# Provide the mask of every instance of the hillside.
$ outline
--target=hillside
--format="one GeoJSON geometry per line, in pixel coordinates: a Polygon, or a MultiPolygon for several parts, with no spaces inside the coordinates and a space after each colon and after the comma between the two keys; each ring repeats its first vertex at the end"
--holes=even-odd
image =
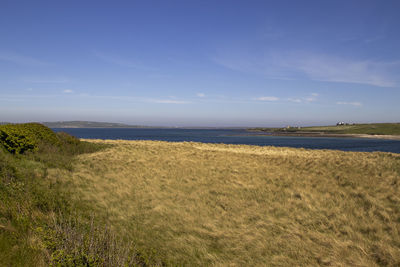
{"type": "Polygon", "coordinates": [[[107,147],[101,144],[95,144],[81,141],[65,133],[55,133],[45,126],[35,123],[0,126],[0,266],[108,266],[141,265],[145,262],[150,263],[149,259],[139,256],[138,252],[131,245],[131,240],[117,238],[116,232],[107,227],[107,221],[104,217],[96,216],[95,211],[90,205],[73,199],[70,183],[65,177],[54,178],[49,176],[49,172],[56,170],[70,173],[74,168],[75,157],[80,154],[96,152],[107,147]]]}

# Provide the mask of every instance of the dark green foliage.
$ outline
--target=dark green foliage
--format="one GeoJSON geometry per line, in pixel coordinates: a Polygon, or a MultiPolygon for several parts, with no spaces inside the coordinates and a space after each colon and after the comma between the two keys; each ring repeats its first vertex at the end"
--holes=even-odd
{"type": "Polygon", "coordinates": [[[21,154],[27,151],[33,151],[37,150],[40,142],[44,142],[51,145],[56,146],[60,145],[59,140],[56,135],[52,130],[45,126],[41,124],[37,123],[28,123],[24,124],[9,124],[0,126],[0,141],[4,148],[11,153],[16,154],[21,154]]]}
{"type": "Polygon", "coordinates": [[[0,126],[0,147],[13,154],[25,154],[32,159],[46,164],[49,167],[59,167],[71,170],[72,166],[71,157],[78,154],[94,152],[104,146],[86,142],[82,142],[78,139],[64,132],[56,133],[49,128],[39,123],[25,123],[23,124],[9,124],[0,126]]]}
{"type": "Polygon", "coordinates": [[[85,204],[71,198],[71,193],[62,177],[48,178],[48,168],[71,169],[75,156],[82,153],[93,152],[106,147],[99,145],[82,141],[65,133],[56,134],[45,126],[35,123],[28,124],[6,125],[0,126],[2,137],[0,144],[0,266],[116,266],[134,263],[140,265],[140,262],[132,261],[136,258],[135,254],[108,230],[102,230],[103,219],[99,219],[95,222],[89,218],[93,212],[85,204]],[[82,217],[77,220],[77,211],[82,217]]]}

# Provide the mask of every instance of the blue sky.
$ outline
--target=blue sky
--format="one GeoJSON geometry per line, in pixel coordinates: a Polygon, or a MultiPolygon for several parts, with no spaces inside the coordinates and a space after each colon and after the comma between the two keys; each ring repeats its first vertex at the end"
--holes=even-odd
{"type": "Polygon", "coordinates": [[[0,121],[22,122],[30,121],[86,120],[120,122],[132,124],[170,126],[271,126],[298,125],[329,125],[338,121],[357,122],[400,122],[400,76],[400,1],[287,1],[29,1],[4,1],[0,1],[0,121]]]}

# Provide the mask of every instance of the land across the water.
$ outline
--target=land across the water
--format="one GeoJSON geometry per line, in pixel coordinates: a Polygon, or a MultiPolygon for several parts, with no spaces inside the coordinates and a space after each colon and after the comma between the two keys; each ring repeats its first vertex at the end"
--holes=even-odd
{"type": "MultiPolygon", "coordinates": [[[[172,126],[158,126],[138,125],[134,125],[122,123],[105,122],[87,121],[58,121],[54,122],[40,122],[44,125],[50,128],[142,128],[146,129],[150,128],[165,129],[245,129],[248,127],[221,127],[189,126],[184,127],[172,126]]],[[[8,122],[0,122],[0,125],[5,124],[11,124],[8,122]]]]}
{"type": "MultiPolygon", "coordinates": [[[[359,124],[348,124],[344,123],[340,125],[328,126],[295,127],[289,126],[283,128],[261,127],[254,128],[240,127],[177,127],[155,126],[133,125],[121,123],[86,121],[57,121],[55,122],[43,122],[41,123],[51,128],[101,128],[110,129],[115,128],[119,129],[128,128],[135,128],[152,129],[150,128],[165,129],[246,129],[249,133],[249,135],[283,136],[302,137],[322,137],[345,138],[368,138],[392,140],[400,140],[400,123],[381,123],[359,124]]],[[[9,124],[4,122],[0,122],[0,124],[9,124]]]]}
{"type": "Polygon", "coordinates": [[[274,128],[251,128],[247,130],[260,135],[285,136],[310,137],[333,137],[356,138],[372,138],[394,140],[400,140],[400,123],[376,123],[372,124],[347,124],[331,126],[296,127],[274,128]]]}
{"type": "Polygon", "coordinates": [[[304,137],[323,137],[344,138],[373,138],[377,139],[396,140],[400,140],[400,136],[398,135],[381,135],[359,134],[335,134],[320,132],[270,132],[272,133],[258,134],[256,135],[275,136],[283,136],[304,137]]]}
{"type": "Polygon", "coordinates": [[[84,121],[58,121],[54,122],[43,122],[41,123],[50,128],[150,128],[146,126],[135,125],[132,125],[121,123],[104,122],[84,121]]]}

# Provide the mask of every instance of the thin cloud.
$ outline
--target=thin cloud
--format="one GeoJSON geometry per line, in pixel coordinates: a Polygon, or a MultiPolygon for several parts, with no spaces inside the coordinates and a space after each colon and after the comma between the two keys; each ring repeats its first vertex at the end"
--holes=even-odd
{"type": "Polygon", "coordinates": [[[138,62],[133,61],[119,56],[95,51],[94,54],[96,57],[107,63],[111,63],[112,64],[117,65],[128,68],[132,68],[144,70],[150,70],[152,71],[156,69],[149,67],[148,67],[138,62]]]}
{"type": "Polygon", "coordinates": [[[289,102],[300,103],[302,102],[302,99],[298,98],[289,98],[287,99],[289,102]]]}
{"type": "Polygon", "coordinates": [[[287,101],[297,103],[309,102],[313,102],[317,101],[317,99],[319,95],[318,93],[311,93],[310,95],[305,97],[299,98],[288,98],[287,101]]]}
{"type": "Polygon", "coordinates": [[[63,78],[47,78],[43,79],[29,78],[24,78],[23,80],[24,82],[33,83],[64,83],[68,83],[69,81],[69,79],[63,78]]]}
{"type": "Polygon", "coordinates": [[[142,97],[128,96],[124,96],[96,95],[84,94],[80,94],[77,96],[84,98],[103,99],[123,101],[137,102],[140,103],[146,103],[167,104],[187,104],[192,103],[188,101],[171,98],[154,98],[142,97]]]}
{"type": "Polygon", "coordinates": [[[364,61],[350,60],[324,55],[302,55],[300,56],[293,56],[282,61],[283,66],[290,69],[293,69],[302,73],[312,80],[331,82],[351,83],[371,85],[381,87],[396,87],[396,81],[388,75],[393,69],[400,67],[400,62],[378,62],[366,60],[364,61]]]}
{"type": "MultiPolygon", "coordinates": [[[[91,95],[86,93],[74,94],[74,90],[66,89],[61,92],[64,94],[73,94],[71,96],[76,98],[97,99],[101,99],[112,100],[133,102],[142,103],[170,104],[189,104],[193,102],[183,100],[167,98],[149,98],[145,97],[123,96],[97,95],[91,95]]],[[[44,98],[49,99],[62,97],[62,94],[46,95],[39,95],[32,94],[28,95],[5,95],[0,97],[15,101],[21,100],[20,101],[27,99],[27,100],[35,98],[36,99],[40,99],[44,98]]]]}
{"type": "Polygon", "coordinates": [[[279,99],[278,97],[270,96],[261,96],[263,97],[259,97],[254,100],[265,101],[278,101],[279,99]]]}
{"type": "Polygon", "coordinates": [[[205,97],[205,94],[203,93],[197,93],[196,95],[197,97],[201,97],[201,98],[205,97]]]}
{"type": "Polygon", "coordinates": [[[55,98],[60,96],[60,94],[58,95],[50,95],[32,94],[16,94],[12,95],[7,95],[1,96],[10,99],[40,99],[47,98],[45,99],[51,98],[55,98]]]}
{"type": "Polygon", "coordinates": [[[32,57],[22,55],[14,52],[10,52],[0,51],[0,61],[8,62],[11,63],[24,66],[36,67],[40,67],[52,65],[50,63],[42,61],[32,57]]]}
{"type": "Polygon", "coordinates": [[[397,73],[400,71],[400,61],[384,62],[369,60],[346,59],[338,57],[320,54],[297,52],[288,53],[276,52],[267,53],[256,55],[249,53],[237,53],[232,51],[231,54],[221,54],[210,59],[215,63],[230,69],[238,71],[258,74],[273,79],[289,80],[306,78],[317,81],[348,83],[364,84],[381,87],[394,87],[398,86],[399,81],[397,73]]]}
{"type": "Polygon", "coordinates": [[[312,102],[316,101],[318,96],[320,95],[316,93],[312,93],[311,95],[310,93],[310,96],[304,98],[305,101],[308,102],[312,102]]]}
{"type": "Polygon", "coordinates": [[[379,41],[386,38],[386,36],[384,35],[380,35],[372,37],[368,38],[365,38],[363,41],[366,43],[372,43],[378,41],[379,41]]]}
{"type": "Polygon", "coordinates": [[[157,103],[162,104],[187,104],[191,102],[179,100],[167,99],[149,99],[145,102],[157,103]]]}
{"type": "Polygon", "coordinates": [[[359,106],[357,107],[362,106],[362,103],[358,102],[348,102],[338,101],[340,102],[336,102],[336,104],[341,105],[346,105],[359,106]]]}
{"type": "Polygon", "coordinates": [[[27,99],[21,98],[12,98],[0,97],[0,103],[1,101],[8,102],[22,102],[27,101],[27,99]]]}

